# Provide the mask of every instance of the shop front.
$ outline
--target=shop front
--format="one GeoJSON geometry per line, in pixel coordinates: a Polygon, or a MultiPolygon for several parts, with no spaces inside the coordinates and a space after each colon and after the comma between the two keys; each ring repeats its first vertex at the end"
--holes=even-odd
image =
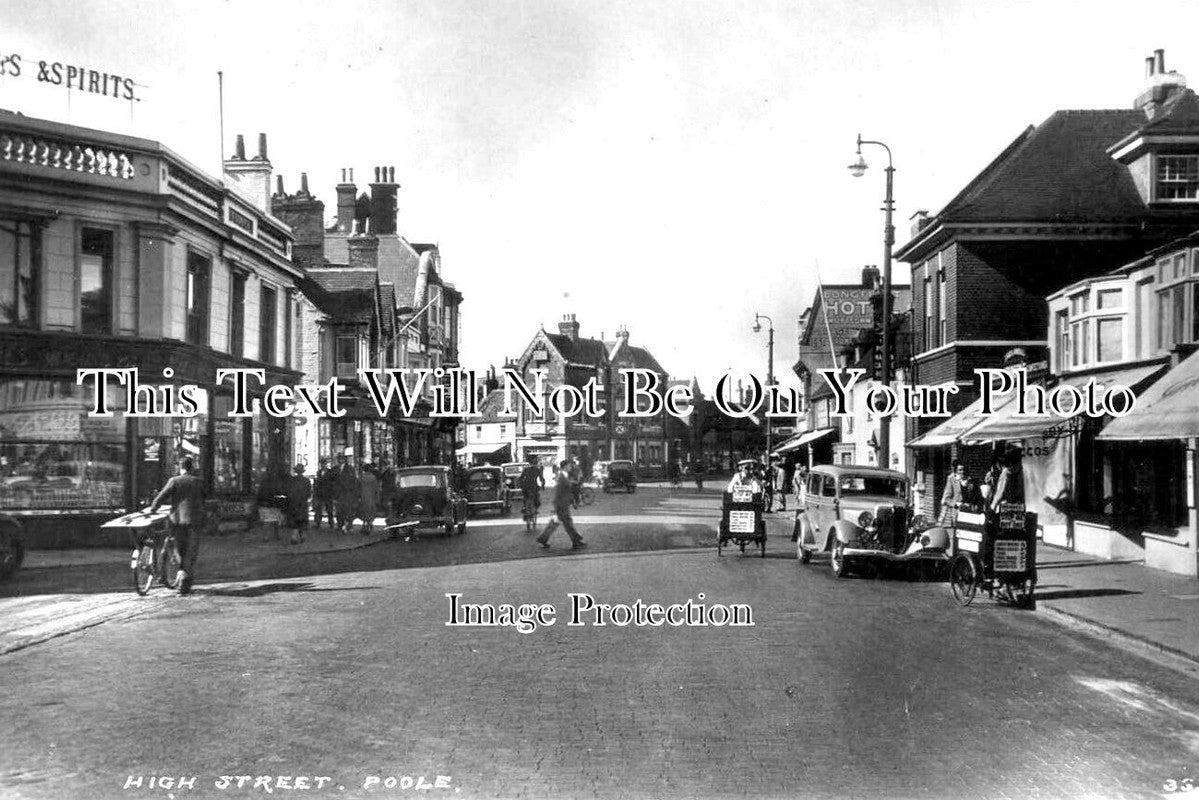
{"type": "MultiPolygon", "coordinates": [[[[0,511],[22,518],[32,546],[95,544],[99,522],[128,510],[148,505],[186,456],[193,459],[212,499],[234,504],[233,515],[243,514],[260,478],[270,464],[284,463],[291,444],[288,423],[257,412],[252,418],[229,418],[233,406],[231,388],[213,384],[219,367],[264,366],[172,340],[153,342],[122,337],[82,337],[72,334],[0,331],[0,498],[0,511]],[[125,390],[110,377],[106,400],[112,416],[91,415],[96,401],[95,378],[77,379],[77,371],[102,368],[136,369],[140,386],[137,407],[147,413],[152,396],[165,411],[166,387],[190,386],[199,413],[189,416],[128,417],[125,390]]],[[[295,384],[297,373],[266,367],[268,383],[295,384]]]]}

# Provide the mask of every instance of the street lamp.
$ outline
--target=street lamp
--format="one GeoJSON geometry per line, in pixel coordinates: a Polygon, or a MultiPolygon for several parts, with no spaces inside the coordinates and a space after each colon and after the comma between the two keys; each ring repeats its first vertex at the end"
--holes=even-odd
{"type": "MultiPolygon", "coordinates": [[[[774,385],[773,364],[774,336],[773,321],[769,316],[755,313],[755,323],[753,329],[755,333],[761,332],[762,328],[760,323],[763,318],[768,321],[768,361],[767,388],[774,385]]],[[[769,467],[772,447],[772,434],[771,419],[767,414],[765,418],[766,426],[766,462],[769,467]]],[[[767,413],[770,405],[767,402],[767,413]]]]}
{"type": "MultiPolygon", "coordinates": [[[[868,167],[861,153],[861,145],[876,145],[886,150],[889,164],[885,169],[886,175],[886,192],[883,210],[885,214],[883,266],[882,283],[881,382],[888,387],[891,381],[890,351],[891,347],[890,323],[891,311],[891,257],[894,240],[894,228],[892,222],[893,206],[893,168],[891,152],[887,145],[879,141],[863,140],[859,134],[857,138],[857,161],[848,167],[854,177],[861,177],[868,167]]],[[[890,468],[890,419],[881,416],[878,439],[880,467],[890,468]]]]}

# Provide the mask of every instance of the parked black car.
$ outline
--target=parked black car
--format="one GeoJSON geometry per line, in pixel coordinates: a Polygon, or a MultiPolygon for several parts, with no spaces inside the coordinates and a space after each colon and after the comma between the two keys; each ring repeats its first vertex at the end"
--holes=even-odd
{"type": "Polygon", "coordinates": [[[417,523],[403,530],[410,534],[426,531],[439,531],[448,536],[455,533],[462,534],[466,531],[467,499],[457,492],[453,485],[451,469],[445,466],[419,466],[396,470],[396,484],[391,507],[388,511],[387,522],[389,526],[407,523],[417,523]]]}
{"type": "Polygon", "coordinates": [[[615,460],[606,463],[601,479],[601,485],[604,491],[609,493],[619,489],[632,493],[636,492],[637,480],[635,467],[632,461],[626,460],[615,460]]]}

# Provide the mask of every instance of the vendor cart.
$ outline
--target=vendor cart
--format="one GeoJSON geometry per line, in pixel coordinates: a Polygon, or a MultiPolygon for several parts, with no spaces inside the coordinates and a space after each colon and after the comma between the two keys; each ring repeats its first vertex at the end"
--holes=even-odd
{"type": "Polygon", "coordinates": [[[997,512],[964,507],[947,520],[953,524],[953,554],[950,562],[949,577],[953,596],[961,606],[969,606],[981,588],[990,596],[1020,608],[1034,608],[1034,592],[1037,580],[1036,565],[1037,515],[1026,510],[1023,504],[1002,503],[997,512]]]}
{"type": "Polygon", "coordinates": [[[745,552],[747,545],[758,545],[761,557],[765,557],[767,536],[764,516],[765,508],[765,496],[763,492],[739,487],[723,493],[722,512],[717,547],[719,557],[727,544],[734,544],[740,547],[741,553],[745,552]]]}

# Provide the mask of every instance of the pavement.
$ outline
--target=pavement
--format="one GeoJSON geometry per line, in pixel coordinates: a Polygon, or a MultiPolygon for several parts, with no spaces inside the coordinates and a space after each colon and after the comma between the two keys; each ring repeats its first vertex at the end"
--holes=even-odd
{"type": "MultiPolygon", "coordinates": [[[[1037,550],[1038,584],[1035,594],[1036,612],[1062,625],[1105,639],[1121,647],[1181,660],[1186,670],[1199,670],[1199,625],[1195,624],[1199,603],[1199,580],[1144,567],[1140,560],[1111,561],[1039,543],[1037,550]]],[[[380,520],[372,534],[335,534],[328,528],[308,529],[302,543],[292,544],[287,538],[265,541],[261,528],[205,538],[201,555],[206,561],[273,556],[279,558],[337,552],[371,546],[387,539],[380,520]]],[[[29,550],[23,569],[49,569],[126,561],[130,552],[125,548],[91,549],[29,550]]],[[[789,549],[792,513],[788,510],[768,516],[771,539],[789,549]]],[[[61,624],[64,610],[56,605],[71,602],[68,596],[43,595],[38,618],[56,617],[61,624]]],[[[32,613],[34,597],[0,601],[0,611],[9,612],[20,609],[5,607],[18,602],[32,613]]],[[[94,602],[87,607],[81,628],[95,615],[98,624],[103,615],[94,602]]],[[[993,602],[981,595],[974,602],[977,607],[993,602]]],[[[33,642],[29,636],[20,636],[21,647],[33,642]]],[[[614,516],[609,522],[635,521],[614,516]]]]}

